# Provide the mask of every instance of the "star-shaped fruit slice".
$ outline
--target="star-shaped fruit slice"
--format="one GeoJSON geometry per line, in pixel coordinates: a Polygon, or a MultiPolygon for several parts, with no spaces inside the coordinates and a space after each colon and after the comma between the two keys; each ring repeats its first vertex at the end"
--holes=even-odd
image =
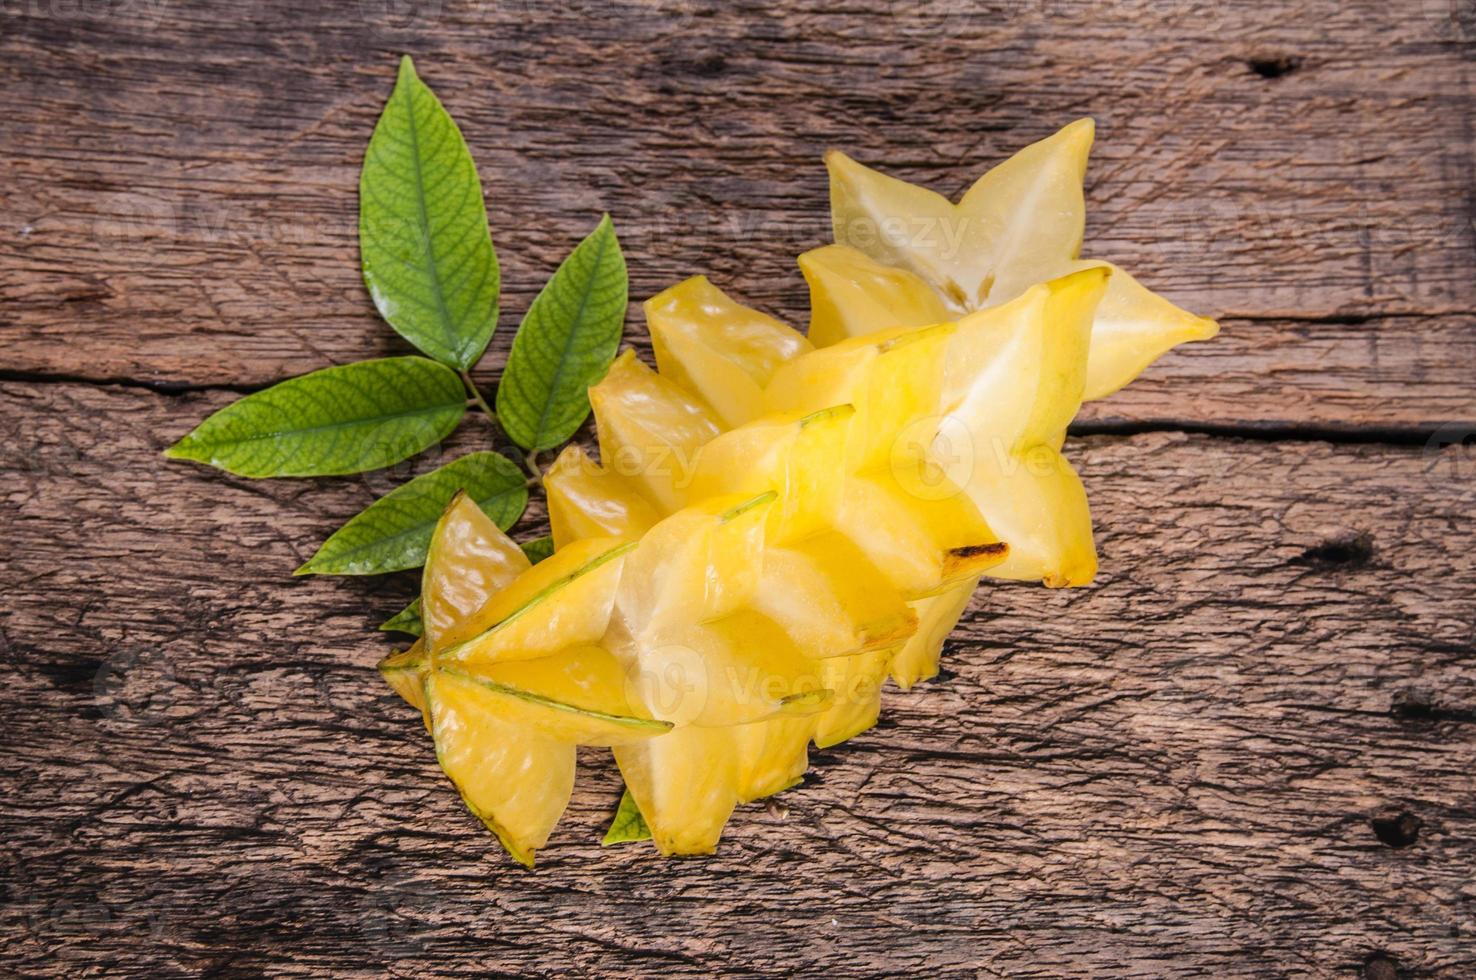
{"type": "Polygon", "coordinates": [[[1086,217],[1082,184],[1094,133],[1093,120],[1083,119],[1022,150],[981,177],[956,204],[934,192],[873,170],[836,151],[827,154],[835,245],[806,254],[799,260],[813,294],[810,338],[817,345],[879,329],[936,322],[946,308],[947,319],[1012,300],[1034,284],[1086,268],[1101,267],[1112,271],[1109,286],[1095,317],[1084,394],[1085,401],[1103,397],[1122,387],[1163,353],[1180,343],[1211,338],[1219,331],[1216,322],[1187,313],[1153,293],[1111,263],[1079,259],[1086,217]]]}
{"type": "MultiPolygon", "coordinates": [[[[444,654],[462,647],[486,622],[503,623],[495,603],[533,573],[525,554],[464,494],[456,495],[434,531],[423,576],[422,613],[425,635],[412,649],[381,662],[380,670],[392,687],[423,713],[442,767],[472,811],[497,837],[515,859],[530,866],[566,807],[573,785],[576,744],[609,745],[658,737],[672,726],[631,708],[621,667],[606,649],[575,644],[543,657],[516,655],[506,661],[447,662],[444,654]]],[[[558,619],[545,619],[543,627],[556,634],[561,627],[558,619]]],[[[587,624],[577,615],[574,634],[588,630],[587,624]]],[[[605,609],[613,604],[613,585],[605,609]]]]}
{"type": "Polygon", "coordinates": [[[736,302],[702,276],[693,277],[645,302],[644,308],[659,373],[704,400],[724,427],[732,428],[756,418],[763,411],[763,392],[777,366],[814,348],[801,333],[767,315],[736,302]]]}

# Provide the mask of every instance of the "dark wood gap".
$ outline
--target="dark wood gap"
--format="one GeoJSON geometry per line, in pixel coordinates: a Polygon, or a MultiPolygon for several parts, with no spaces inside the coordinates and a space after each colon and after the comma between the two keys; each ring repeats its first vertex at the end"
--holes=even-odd
{"type": "Polygon", "coordinates": [[[1462,421],[1440,420],[1413,426],[1380,426],[1309,424],[1286,422],[1244,422],[1220,423],[1179,420],[1150,421],[1100,419],[1074,421],[1067,430],[1070,437],[1105,436],[1130,436],[1156,432],[1176,432],[1225,438],[1237,438],[1263,442],[1298,441],[1314,441],[1338,444],[1377,444],[1437,447],[1466,440],[1461,438],[1443,438],[1443,434],[1464,435],[1465,439],[1476,437],[1476,420],[1462,421]]]}
{"type": "MultiPolygon", "coordinates": [[[[1158,432],[1177,432],[1221,438],[1237,438],[1265,442],[1292,441],[1316,441],[1337,444],[1380,444],[1410,446],[1434,446],[1442,432],[1466,432],[1466,437],[1476,436],[1476,421],[1435,421],[1416,426],[1338,426],[1276,422],[1201,423],[1182,420],[1145,421],[1105,419],[1076,421],[1069,426],[1068,435],[1076,438],[1092,436],[1129,436],[1158,432]]],[[[95,378],[73,374],[0,370],[0,383],[53,384],[72,384],[145,390],[167,396],[217,391],[251,394],[271,385],[173,382],[111,377],[95,378]]],[[[1464,440],[1447,438],[1446,443],[1464,440]]]]}

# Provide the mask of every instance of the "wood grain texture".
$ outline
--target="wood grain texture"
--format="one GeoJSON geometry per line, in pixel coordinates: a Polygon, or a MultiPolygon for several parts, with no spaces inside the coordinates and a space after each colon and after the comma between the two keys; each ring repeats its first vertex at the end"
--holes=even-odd
{"type": "MultiPolygon", "coordinates": [[[[880,728],[819,755],[805,787],[739,811],[716,858],[662,861],[634,846],[602,851],[595,845],[619,793],[607,754],[589,751],[570,813],[532,874],[513,866],[460,806],[414,717],[369,669],[390,643],[369,630],[409,594],[409,580],[289,579],[289,571],[385,478],[251,482],[157,459],[171,423],[224,403],[227,392],[170,396],[116,387],[27,383],[0,391],[0,409],[30,453],[4,459],[0,485],[9,554],[0,571],[8,681],[0,693],[9,738],[0,765],[5,968],[22,973],[426,974],[433,971],[595,975],[836,974],[1353,977],[1368,957],[1387,954],[1412,976],[1461,977],[1476,969],[1471,874],[1476,818],[1476,560],[1470,547],[1476,450],[1248,441],[1169,433],[1075,439],[1068,446],[1092,492],[1105,570],[1092,588],[1059,592],[1003,584],[982,591],[947,655],[944,679],[889,698],[880,728]],[[1408,847],[1384,844],[1371,822],[1407,812],[1420,826],[1408,847]]],[[[535,512],[519,533],[539,533],[535,512]]]]}
{"type": "MultiPolygon", "coordinates": [[[[0,130],[0,365],[13,375],[128,379],[169,386],[258,385],[333,363],[405,349],[375,318],[357,276],[356,170],[401,52],[409,51],[461,123],[482,171],[506,283],[505,323],[514,323],[545,278],[605,209],[614,215],[630,259],[637,300],[698,271],[773,312],[802,322],[806,295],[792,257],[828,237],[822,150],[831,146],[954,194],[992,162],[1084,113],[1101,124],[1089,185],[1088,253],[1118,261],[1181,304],[1225,320],[1221,339],[1173,354],[1146,383],[1086,412],[1089,420],[1415,428],[1476,419],[1468,368],[1476,351],[1472,57],[1476,18],[1468,0],[1162,3],[1145,0],[877,0],[842,13],[817,0],[779,6],[699,0],[444,2],[262,3],[53,3],[40,0],[4,6],[0,79],[9,97],[0,130]]],[[[500,363],[512,330],[503,329],[491,363],[500,363]]]]}
{"type": "MultiPolygon", "coordinates": [[[[1476,251],[1472,79],[1476,8],[1468,1],[873,0],[851,5],[703,0],[345,2],[340,4],[23,0],[0,11],[0,528],[0,646],[6,751],[0,754],[0,975],[47,976],[713,975],[1469,978],[1476,967],[1476,568],[1470,526],[1476,490],[1476,251]],[[410,477],[487,441],[476,420],[427,457],[386,472],[336,480],[252,482],[162,460],[158,451],[235,393],[328,364],[407,350],[374,313],[358,277],[355,218],[358,163],[402,52],[409,52],[462,125],[481,170],[505,280],[503,328],[481,377],[494,378],[517,320],[558,259],[609,210],[623,239],[637,300],[695,272],[796,323],[806,303],[793,255],[827,238],[822,150],[830,145],[951,193],[1008,152],[1085,113],[1100,121],[1089,185],[1088,249],[1225,326],[1220,339],[1173,354],[1119,396],[1090,407],[1068,447],[1091,492],[1104,569],[1092,588],[1063,592],[1001,584],[983,591],[951,644],[940,681],[890,697],[879,728],[816,757],[805,787],[739,811],[716,858],[672,861],[596,843],[620,790],[607,754],[588,751],[571,811],[533,874],[513,866],[462,807],[412,716],[369,668],[391,643],[372,629],[411,595],[413,575],[361,581],[289,577],[342,520],[410,477]]],[[[518,536],[543,533],[535,506],[518,536]]]]}

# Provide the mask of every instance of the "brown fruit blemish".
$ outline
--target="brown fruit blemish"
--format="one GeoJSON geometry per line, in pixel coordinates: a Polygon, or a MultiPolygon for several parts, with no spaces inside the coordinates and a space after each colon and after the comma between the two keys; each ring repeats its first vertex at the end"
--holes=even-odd
{"type": "Polygon", "coordinates": [[[951,554],[960,559],[969,559],[986,556],[991,557],[998,556],[1003,557],[1008,552],[1008,545],[1002,542],[988,544],[972,545],[950,550],[951,554]]]}

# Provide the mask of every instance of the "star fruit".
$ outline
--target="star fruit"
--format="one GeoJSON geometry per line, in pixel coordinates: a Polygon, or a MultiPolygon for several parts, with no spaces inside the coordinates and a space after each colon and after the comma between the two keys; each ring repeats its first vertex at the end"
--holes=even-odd
{"type": "Polygon", "coordinates": [[[1082,483],[1060,453],[1068,424],[1084,400],[1114,391],[1174,343],[1213,335],[1214,323],[1181,312],[1106,263],[1077,260],[1082,231],[1081,183],[1092,124],[1082,121],[1022,152],[981,179],[957,205],[833,154],[829,158],[837,242],[800,258],[813,297],[809,336],[738,302],[700,276],[672,287],[644,304],[658,370],[625,352],[591,391],[601,462],[569,447],[544,475],[555,553],[536,566],[469,501],[455,500],[436,529],[422,587],[423,641],[380,665],[391,686],[422,711],[443,767],[469,806],[518,860],[530,864],[569,801],[576,745],[609,746],[662,854],[713,851],[735,806],[794,786],[808,766],[808,746],[840,744],[876,723],[887,676],[904,688],[937,673],[940,650],[983,575],[1082,585],[1097,567],[1082,483]]]}
{"type": "Polygon", "coordinates": [[[1032,285],[1085,268],[1106,268],[1112,273],[1093,325],[1083,400],[1099,399],[1123,387],[1158,357],[1179,343],[1212,338],[1219,331],[1216,322],[1184,312],[1110,263],[1079,258],[1086,220],[1082,185],[1095,128],[1092,119],[1081,119],[1020,151],[979,178],[955,205],[935,192],[880,173],[835,150],[827,154],[835,244],[808,253],[799,260],[813,294],[810,339],[818,345],[888,327],[928,324],[1010,301],[1032,285]]]}

